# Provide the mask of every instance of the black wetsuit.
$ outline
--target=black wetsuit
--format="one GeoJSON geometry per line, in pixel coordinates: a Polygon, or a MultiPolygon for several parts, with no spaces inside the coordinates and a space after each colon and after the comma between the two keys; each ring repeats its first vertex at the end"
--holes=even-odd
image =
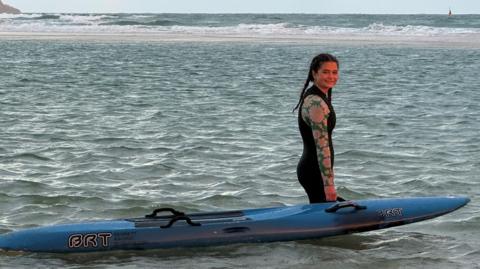
{"type": "Polygon", "coordinates": [[[328,92],[328,97],[319,89],[314,85],[305,92],[299,110],[298,119],[299,127],[304,146],[303,149],[303,153],[297,167],[297,175],[299,181],[306,191],[310,201],[310,203],[319,203],[326,202],[326,198],[323,179],[320,170],[317,154],[316,145],[311,127],[304,121],[301,114],[303,103],[306,97],[310,95],[316,95],[322,98],[325,103],[327,104],[330,111],[327,122],[329,143],[332,169],[334,164],[334,153],[332,141],[332,133],[336,123],[336,117],[335,112],[331,103],[331,88],[328,92]]]}

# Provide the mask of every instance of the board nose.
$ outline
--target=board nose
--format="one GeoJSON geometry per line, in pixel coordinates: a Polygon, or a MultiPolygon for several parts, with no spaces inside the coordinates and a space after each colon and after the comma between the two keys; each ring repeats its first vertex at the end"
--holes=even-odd
{"type": "Polygon", "coordinates": [[[458,209],[466,205],[471,201],[469,197],[465,196],[447,196],[445,200],[445,203],[448,203],[450,206],[450,210],[453,211],[458,209]]]}
{"type": "Polygon", "coordinates": [[[465,196],[460,196],[456,197],[458,201],[458,203],[460,204],[460,208],[462,206],[464,206],[470,202],[472,200],[469,197],[465,196]]]}

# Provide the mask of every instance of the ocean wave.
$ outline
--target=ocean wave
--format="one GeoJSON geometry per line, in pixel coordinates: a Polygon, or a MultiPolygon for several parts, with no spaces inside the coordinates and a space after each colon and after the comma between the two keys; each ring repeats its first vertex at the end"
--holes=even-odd
{"type": "Polygon", "coordinates": [[[21,14],[17,15],[1,14],[0,21],[3,32],[41,32],[86,33],[152,33],[195,34],[211,34],[272,35],[285,35],[298,36],[321,35],[377,35],[390,36],[394,35],[401,36],[434,36],[468,34],[480,34],[480,28],[454,27],[447,27],[423,25],[407,25],[374,21],[363,26],[359,22],[356,27],[354,22],[349,26],[339,23],[335,25],[312,25],[299,21],[293,22],[286,19],[282,21],[280,17],[269,18],[269,20],[255,21],[257,18],[238,20],[234,22],[223,19],[213,24],[208,23],[212,18],[195,19],[186,15],[146,14],[21,14]]]}
{"type": "Polygon", "coordinates": [[[459,34],[480,33],[479,29],[467,28],[453,28],[439,27],[435,27],[420,25],[416,26],[412,25],[401,26],[393,25],[385,25],[382,23],[372,23],[368,27],[360,29],[363,31],[375,33],[394,34],[422,35],[430,35],[453,34],[459,34]]]}
{"type": "Polygon", "coordinates": [[[119,20],[121,21],[116,21],[101,23],[98,25],[107,25],[128,26],[178,26],[182,24],[180,23],[175,21],[169,20],[163,20],[145,21],[125,20],[119,20]]]}
{"type": "Polygon", "coordinates": [[[310,34],[325,34],[329,33],[336,34],[363,34],[386,35],[408,35],[412,36],[425,35],[425,36],[438,35],[467,34],[480,33],[480,29],[468,28],[457,28],[435,27],[420,25],[416,26],[412,25],[401,26],[393,25],[385,25],[382,23],[372,23],[366,27],[356,28],[322,26],[306,27],[305,29],[305,33],[310,34]]]}
{"type": "Polygon", "coordinates": [[[25,14],[15,15],[15,14],[8,16],[3,16],[3,13],[1,17],[0,15],[0,19],[13,19],[21,21],[24,20],[55,20],[60,19],[61,16],[60,15],[48,14],[25,14]]]}
{"type": "Polygon", "coordinates": [[[326,27],[321,26],[304,28],[286,27],[281,24],[257,25],[259,24],[243,24],[232,27],[207,27],[189,26],[171,25],[171,23],[166,21],[157,21],[149,23],[144,23],[132,21],[119,21],[121,22],[94,24],[90,22],[79,22],[69,25],[47,25],[40,23],[35,23],[15,25],[3,25],[2,31],[7,32],[48,32],[75,33],[122,33],[126,32],[139,33],[153,33],[158,32],[202,34],[242,34],[249,35],[253,34],[272,35],[296,35],[300,36],[311,35],[324,35],[329,34],[336,35],[340,34],[344,35],[347,34],[358,35],[362,34],[369,35],[427,36],[455,35],[462,34],[480,34],[480,30],[456,28],[453,29],[449,28],[444,29],[418,26],[384,26],[372,25],[365,28],[348,28],[326,27]]]}
{"type": "Polygon", "coordinates": [[[53,20],[58,19],[61,17],[58,15],[52,15],[46,14],[42,14],[41,16],[37,18],[33,18],[33,19],[44,20],[53,20]]]}
{"type": "Polygon", "coordinates": [[[42,156],[38,154],[32,153],[28,153],[28,152],[26,153],[21,153],[10,156],[7,156],[6,159],[10,160],[21,161],[19,160],[28,161],[53,161],[50,158],[42,156]]]}

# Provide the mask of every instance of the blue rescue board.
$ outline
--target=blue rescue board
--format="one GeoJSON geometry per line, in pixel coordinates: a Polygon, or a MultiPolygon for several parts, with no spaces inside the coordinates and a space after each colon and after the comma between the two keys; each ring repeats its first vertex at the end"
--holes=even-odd
{"type": "Polygon", "coordinates": [[[16,231],[0,235],[0,249],[4,250],[38,252],[84,252],[114,250],[131,250],[182,247],[195,247],[239,243],[285,241],[318,238],[381,229],[430,219],[453,211],[467,204],[471,200],[466,197],[422,197],[416,198],[377,199],[302,205],[220,212],[185,214],[170,208],[158,209],[151,214],[141,218],[97,221],[47,226],[16,231]]]}

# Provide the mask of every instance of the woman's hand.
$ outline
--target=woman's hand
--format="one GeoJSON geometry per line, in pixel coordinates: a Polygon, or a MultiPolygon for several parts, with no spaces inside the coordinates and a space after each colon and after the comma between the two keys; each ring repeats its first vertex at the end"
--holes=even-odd
{"type": "Polygon", "coordinates": [[[325,186],[324,188],[326,199],[326,201],[331,202],[335,202],[337,199],[337,195],[336,190],[334,185],[330,185],[332,186],[325,186]]]}

